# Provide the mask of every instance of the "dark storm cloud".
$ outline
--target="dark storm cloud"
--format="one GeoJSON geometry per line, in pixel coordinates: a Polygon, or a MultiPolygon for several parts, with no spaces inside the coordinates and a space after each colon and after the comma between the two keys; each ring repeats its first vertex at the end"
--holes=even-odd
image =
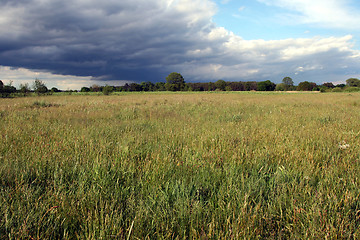
{"type": "Polygon", "coordinates": [[[1,23],[2,30],[0,40],[0,65],[49,70],[54,73],[96,77],[107,76],[111,79],[157,80],[167,71],[166,66],[186,61],[184,53],[196,45],[194,39],[199,31],[204,31],[204,22],[196,21],[190,26],[193,19],[189,18],[187,12],[180,11],[168,1],[136,1],[132,0],[112,1],[56,1],[19,0],[15,1],[0,1],[2,5],[2,12],[6,12],[6,20],[1,23]],[[9,28],[5,29],[5,24],[10,24],[9,28]]]}

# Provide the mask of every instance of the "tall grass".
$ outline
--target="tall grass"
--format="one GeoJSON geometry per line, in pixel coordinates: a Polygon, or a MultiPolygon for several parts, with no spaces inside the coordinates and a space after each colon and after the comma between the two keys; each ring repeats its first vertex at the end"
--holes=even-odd
{"type": "Polygon", "coordinates": [[[344,238],[355,239],[360,237],[360,198],[359,194],[360,150],[360,93],[300,94],[217,93],[157,94],[149,93],[114,96],[52,96],[0,100],[0,239],[30,238],[35,239],[220,239],[304,239],[344,238]]]}

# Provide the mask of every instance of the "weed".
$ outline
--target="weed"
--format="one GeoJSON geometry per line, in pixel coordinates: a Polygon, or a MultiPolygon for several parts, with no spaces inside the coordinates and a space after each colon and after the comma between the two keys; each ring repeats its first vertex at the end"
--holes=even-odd
{"type": "Polygon", "coordinates": [[[37,101],[33,102],[32,106],[34,107],[38,107],[42,108],[40,107],[44,107],[47,108],[45,107],[59,106],[56,104],[48,103],[44,101],[37,101]]]}

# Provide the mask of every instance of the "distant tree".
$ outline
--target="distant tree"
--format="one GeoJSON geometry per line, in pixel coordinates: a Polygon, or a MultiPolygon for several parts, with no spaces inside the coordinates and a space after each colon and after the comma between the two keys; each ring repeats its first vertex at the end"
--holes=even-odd
{"type": "Polygon", "coordinates": [[[285,91],[286,87],[287,86],[283,83],[280,83],[276,85],[275,91],[285,91]]]}
{"type": "Polygon", "coordinates": [[[255,90],[256,92],[257,88],[257,82],[253,81],[249,81],[251,82],[245,82],[244,87],[245,87],[245,91],[251,91],[255,90]]]}
{"type": "Polygon", "coordinates": [[[120,92],[124,91],[123,86],[116,86],[114,91],[116,92],[120,92]]]}
{"type": "Polygon", "coordinates": [[[107,85],[103,87],[102,90],[102,91],[104,95],[108,95],[114,91],[114,87],[113,86],[109,86],[107,85]]]}
{"type": "Polygon", "coordinates": [[[284,77],[282,81],[282,83],[286,84],[284,85],[293,86],[294,84],[294,83],[291,77],[284,77]]]}
{"type": "Polygon", "coordinates": [[[10,93],[15,93],[17,90],[14,86],[10,85],[6,85],[5,84],[4,89],[3,91],[12,94],[10,93]]]}
{"type": "Polygon", "coordinates": [[[324,92],[330,92],[331,90],[327,87],[322,85],[319,87],[319,91],[323,93],[324,92]]]}
{"type": "Polygon", "coordinates": [[[206,82],[202,82],[200,83],[199,84],[199,85],[203,92],[204,91],[208,91],[209,87],[209,84],[206,82]]]}
{"type": "MultiPolygon", "coordinates": [[[[245,91],[250,91],[251,89],[251,83],[249,82],[245,82],[244,86],[245,84],[245,91]]],[[[257,85],[256,86],[257,88],[257,85]]]]}
{"type": "Polygon", "coordinates": [[[142,91],[148,92],[146,91],[154,91],[155,85],[151,82],[143,82],[139,85],[141,85],[142,91]]]}
{"type": "Polygon", "coordinates": [[[58,88],[54,87],[53,88],[52,87],[50,91],[53,93],[60,92],[60,90],[58,88]]]}
{"type": "Polygon", "coordinates": [[[338,84],[334,87],[341,88],[343,88],[347,85],[345,84],[338,84]]]}
{"type": "Polygon", "coordinates": [[[294,83],[291,77],[284,77],[282,81],[283,84],[284,82],[285,90],[287,91],[292,90],[292,89],[294,85],[294,83]]]}
{"type": "Polygon", "coordinates": [[[216,81],[215,84],[215,88],[218,90],[225,91],[225,89],[227,85],[227,83],[223,80],[219,79],[221,80],[216,81]]]}
{"type": "Polygon", "coordinates": [[[185,90],[188,91],[194,91],[193,87],[194,85],[194,83],[185,83],[185,90]]]}
{"type": "Polygon", "coordinates": [[[356,78],[350,78],[346,80],[346,85],[352,87],[360,87],[360,80],[356,78]]]}
{"type": "Polygon", "coordinates": [[[34,92],[38,94],[38,95],[47,93],[48,92],[48,88],[46,86],[44,82],[38,79],[35,79],[33,85],[34,92]]]}
{"type": "Polygon", "coordinates": [[[88,87],[82,87],[80,91],[81,92],[89,92],[92,90],[88,87]]]}
{"type": "Polygon", "coordinates": [[[20,93],[21,93],[25,96],[31,91],[30,87],[28,83],[24,83],[26,84],[20,84],[19,89],[20,93]]]}
{"type": "Polygon", "coordinates": [[[96,84],[93,84],[90,88],[91,92],[100,92],[101,90],[100,86],[96,84]]]}
{"type": "Polygon", "coordinates": [[[14,86],[10,85],[5,85],[3,89],[3,97],[9,97],[12,93],[16,93],[16,89],[17,90],[14,86]]]}
{"type": "Polygon", "coordinates": [[[274,91],[276,87],[276,86],[277,85],[269,80],[265,80],[267,81],[258,82],[257,89],[257,91],[274,91]]]}
{"type": "Polygon", "coordinates": [[[200,91],[200,89],[198,89],[198,83],[187,83],[186,82],[185,87],[187,90],[188,91],[200,91]]]}
{"type": "Polygon", "coordinates": [[[331,82],[327,82],[325,83],[324,83],[321,85],[327,88],[332,88],[330,89],[335,88],[335,85],[331,82]]]}
{"type": "Polygon", "coordinates": [[[128,83],[125,83],[124,87],[123,85],[123,91],[130,91],[130,85],[128,83]]]}
{"type": "Polygon", "coordinates": [[[232,90],[231,86],[227,85],[225,88],[225,91],[232,91],[232,90]]]}
{"type": "Polygon", "coordinates": [[[208,85],[208,91],[213,91],[217,88],[215,88],[215,84],[213,82],[209,82],[208,85]]]}
{"type": "Polygon", "coordinates": [[[140,85],[136,83],[131,83],[129,87],[129,91],[134,92],[142,91],[142,89],[141,85],[140,85]]]}
{"type": "Polygon", "coordinates": [[[171,91],[180,91],[184,89],[185,85],[185,81],[183,77],[180,73],[172,72],[174,73],[170,73],[166,78],[166,85],[165,83],[166,90],[171,91]]]}
{"type": "Polygon", "coordinates": [[[186,87],[188,91],[208,91],[209,88],[209,84],[207,83],[186,83],[186,87]]]}
{"type": "Polygon", "coordinates": [[[157,82],[154,87],[155,89],[155,91],[166,91],[165,84],[164,82],[157,82]]]}
{"type": "Polygon", "coordinates": [[[226,89],[230,91],[240,91],[240,89],[238,83],[239,82],[228,82],[227,85],[226,89]]]}
{"type": "Polygon", "coordinates": [[[0,79],[0,97],[3,97],[4,85],[2,81],[0,79]]]}
{"type": "Polygon", "coordinates": [[[11,94],[16,92],[16,88],[13,86],[12,85],[12,80],[9,84],[5,85],[2,84],[0,94],[1,97],[10,97],[11,94]]]}
{"type": "Polygon", "coordinates": [[[231,82],[227,84],[231,87],[232,91],[244,91],[245,89],[244,83],[242,82],[231,82]]]}
{"type": "Polygon", "coordinates": [[[300,82],[297,88],[298,91],[312,91],[314,88],[318,88],[317,87],[316,83],[305,81],[304,82],[300,82]]]}

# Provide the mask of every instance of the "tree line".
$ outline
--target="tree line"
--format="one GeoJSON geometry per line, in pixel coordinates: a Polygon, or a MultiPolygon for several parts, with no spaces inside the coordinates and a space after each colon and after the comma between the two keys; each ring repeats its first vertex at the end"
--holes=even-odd
{"type": "Polygon", "coordinates": [[[215,82],[186,83],[183,77],[180,73],[173,72],[166,77],[166,82],[160,82],[154,83],[150,82],[134,83],[127,83],[123,86],[102,86],[94,85],[90,87],[85,87],[81,88],[80,92],[103,92],[106,94],[112,92],[138,92],[145,91],[143,92],[154,91],[319,91],[323,92],[330,91],[342,91],[347,88],[352,87],[358,87],[360,92],[360,80],[353,78],[347,80],[345,84],[341,84],[335,85],[330,82],[317,85],[316,83],[307,81],[301,82],[296,86],[291,77],[284,77],[281,83],[277,84],[274,83],[269,80],[257,82],[255,81],[237,81],[228,82],[223,80],[219,80],[215,82]]]}
{"type": "MultiPolygon", "coordinates": [[[[319,85],[313,82],[304,81],[295,86],[291,77],[284,77],[281,83],[277,84],[274,83],[269,80],[256,82],[257,81],[233,81],[231,82],[220,80],[213,82],[186,83],[183,77],[180,73],[172,72],[166,78],[166,82],[160,82],[154,83],[150,82],[134,83],[126,84],[122,86],[114,86],[104,85],[106,86],[93,85],[89,87],[82,87],[80,92],[100,92],[107,95],[113,92],[141,92],[164,91],[319,91],[323,92],[330,91],[360,91],[360,80],[356,78],[351,78],[346,80],[346,84],[341,84],[335,85],[330,82],[319,85]]],[[[31,87],[28,83],[20,85],[18,89],[12,86],[12,82],[6,85],[0,80],[0,97],[19,96],[25,96],[32,92],[39,95],[46,94],[51,94],[57,92],[65,92],[55,88],[48,89],[44,82],[38,79],[35,79],[31,87]]],[[[68,90],[67,92],[76,92],[78,91],[68,90]]]]}
{"type": "Polygon", "coordinates": [[[21,83],[18,89],[12,85],[12,82],[6,85],[0,80],[0,97],[8,97],[16,95],[17,96],[25,96],[32,92],[37,94],[39,95],[46,94],[50,94],[56,92],[60,92],[62,91],[54,87],[50,89],[47,88],[46,84],[42,81],[38,79],[35,79],[31,87],[28,83],[22,84],[21,83]]]}

